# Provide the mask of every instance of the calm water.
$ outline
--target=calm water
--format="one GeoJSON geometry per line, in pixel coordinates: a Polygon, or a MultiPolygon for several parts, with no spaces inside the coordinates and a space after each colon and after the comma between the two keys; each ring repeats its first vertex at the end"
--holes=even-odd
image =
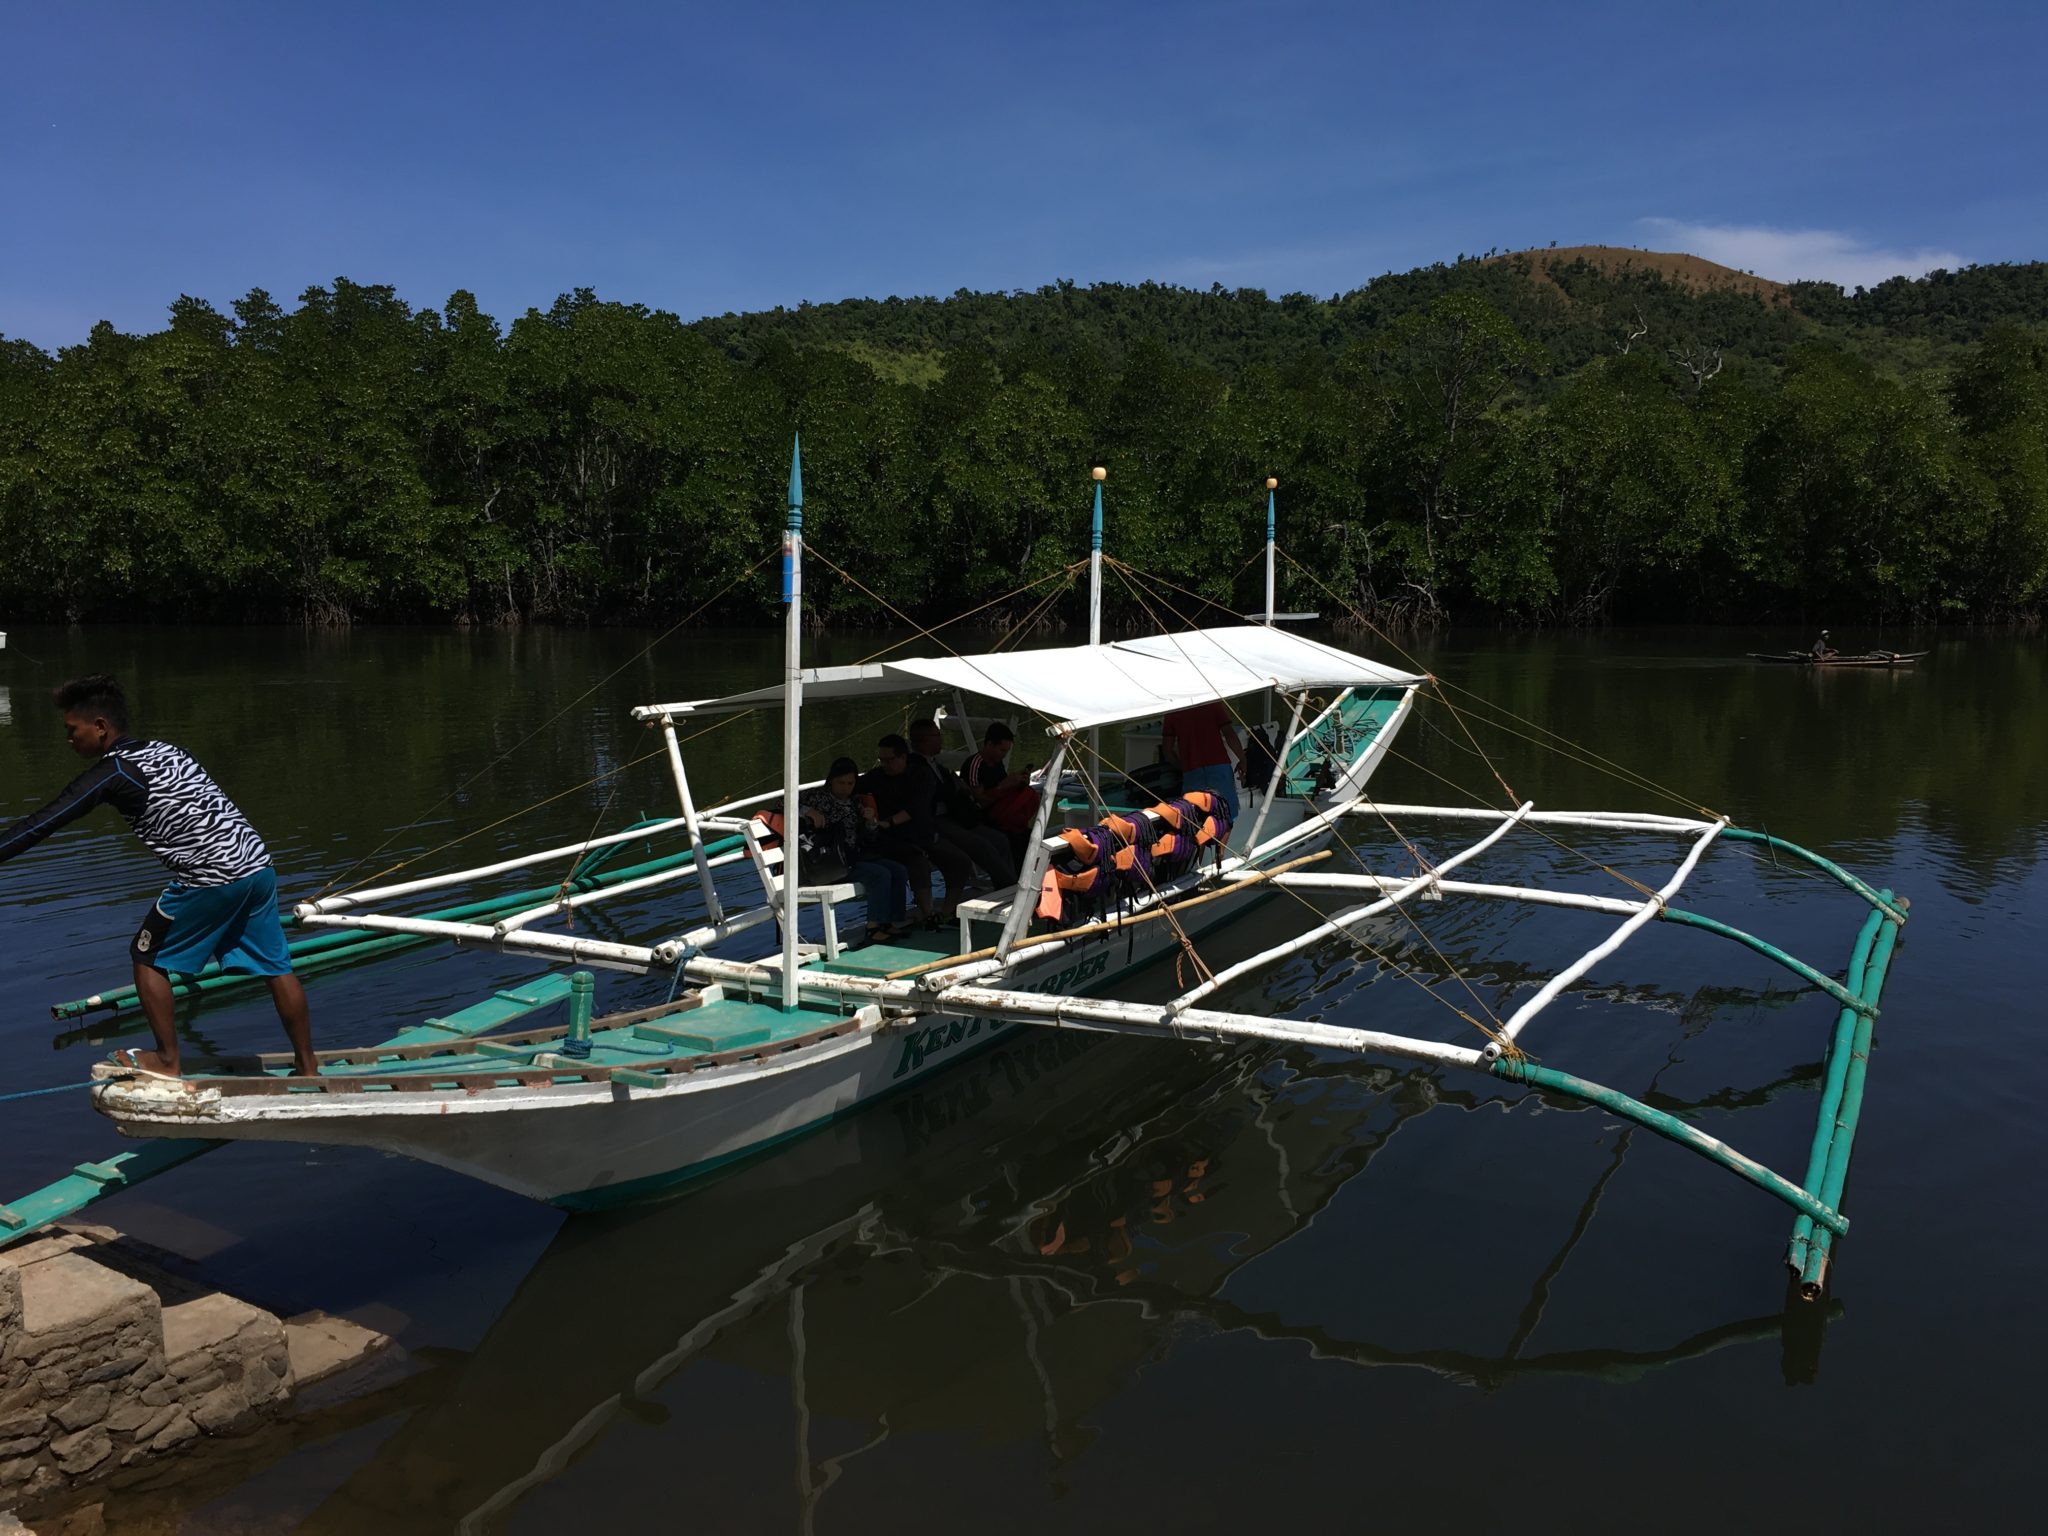
{"type": "MultiPolygon", "coordinates": [[[[1480,1079],[1281,1050],[1235,1051],[1033,1035],[667,1204],[576,1221],[435,1170],[369,1154],[235,1147],[102,1207],[107,1219],[282,1312],[320,1306],[396,1333],[412,1373],[164,1494],[117,1503],[116,1528],[207,1531],[1109,1530],[1533,1521],[1541,1526],[1905,1524],[2026,1519],[2048,1248],[2035,1229],[2048,715],[2040,642],[1943,637],[1917,673],[1812,674],[1721,659],[1804,636],[1666,632],[1580,639],[1452,636],[1422,652],[1440,674],[1686,797],[1671,801],[1469,719],[1515,792],[1553,806],[1712,807],[1820,848],[1914,901],[1882,1019],[1847,1205],[1852,1221],[1826,1326],[1782,1326],[1785,1209],[1668,1143],[1480,1079]]],[[[687,635],[635,660],[646,634],[16,630],[0,660],[0,819],[33,809],[75,769],[44,697],[67,674],[117,670],[143,703],[142,726],[194,750],[269,838],[291,895],[426,853],[421,869],[576,837],[667,805],[658,762],[632,766],[499,828],[493,820],[648,752],[625,706],[766,681],[776,658],[766,635],[687,635]]],[[[1744,950],[1655,926],[1540,1021],[1528,1041],[1545,1060],[1671,1107],[1783,1171],[1803,1168],[1830,1005],[1744,950]]],[[[46,1005],[123,979],[125,938],[161,880],[105,812],[0,871],[0,1094],[76,1081],[107,1041],[48,1021],[46,1005]]],[[[1337,944],[1303,954],[1231,1004],[1455,1038],[1453,967],[1498,1011],[1611,920],[1442,905],[1426,919],[1439,959],[1394,925],[1367,935],[1435,993],[1337,944]]],[[[1709,856],[1685,899],[1837,970],[1861,917],[1852,897],[1732,846],[1709,856]]],[[[368,1042],[535,967],[434,954],[312,985],[321,1044],[368,1042]]],[[[0,1198],[116,1146],[77,1092],[0,1103],[0,1198]]],[[[1440,707],[1412,725],[1376,786],[1389,798],[1445,800],[1499,786],[1440,707]]],[[[705,743],[700,800],[766,787],[774,723],[739,720],[705,743]]],[[[1531,838],[1473,866],[1478,878],[1542,877],[1621,894],[1584,856],[1531,838]]],[[[267,1005],[190,1016],[191,1050],[272,1047],[267,1005]]],[[[878,733],[874,709],[809,715],[817,759],[878,733]]],[[[1644,880],[1671,864],[1668,846],[1572,841],[1644,880]]],[[[1299,929],[1301,911],[1271,902],[1221,946],[1241,950],[1299,929]]],[[[852,636],[823,646],[823,660],[856,660],[880,642],[852,636]]],[[[641,994],[608,977],[607,1007],[641,994]]]]}

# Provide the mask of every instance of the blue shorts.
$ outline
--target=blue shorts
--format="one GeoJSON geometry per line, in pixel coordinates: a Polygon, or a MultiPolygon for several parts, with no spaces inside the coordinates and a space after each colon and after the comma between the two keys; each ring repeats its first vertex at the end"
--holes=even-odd
{"type": "Polygon", "coordinates": [[[225,885],[195,888],[172,882],[158,899],[131,943],[131,960],[170,974],[193,975],[217,959],[223,972],[263,976],[290,975],[292,965],[277,908],[275,868],[268,866],[225,885]]]}
{"type": "Polygon", "coordinates": [[[1234,772],[1231,764],[1226,763],[1182,771],[1181,793],[1202,790],[1215,794],[1232,821],[1238,819],[1238,805],[1234,772]]]}

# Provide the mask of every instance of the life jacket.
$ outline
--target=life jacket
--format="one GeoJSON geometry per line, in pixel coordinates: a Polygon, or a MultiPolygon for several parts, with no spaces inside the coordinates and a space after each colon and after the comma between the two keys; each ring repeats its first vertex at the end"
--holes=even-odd
{"type": "Polygon", "coordinates": [[[1054,871],[1059,889],[1077,894],[1126,895],[1147,888],[1154,832],[1148,817],[1111,814],[1092,827],[1065,829],[1060,835],[1067,845],[1068,868],[1054,871]]]}
{"type": "Polygon", "coordinates": [[[1151,848],[1155,860],[1176,866],[1171,872],[1178,874],[1196,862],[1204,848],[1214,848],[1219,864],[1233,824],[1220,797],[1209,791],[1196,790],[1155,805],[1146,814],[1166,830],[1151,848]]]}

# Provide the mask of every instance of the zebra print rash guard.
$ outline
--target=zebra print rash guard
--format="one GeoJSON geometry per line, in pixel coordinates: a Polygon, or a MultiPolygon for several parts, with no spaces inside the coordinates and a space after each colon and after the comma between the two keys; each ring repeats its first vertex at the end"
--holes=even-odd
{"type": "Polygon", "coordinates": [[[244,816],[191,756],[171,744],[123,737],[44,808],[0,831],[0,863],[26,851],[50,834],[106,803],[125,816],[138,836],[182,885],[195,888],[221,886],[254,873],[272,863],[266,847],[244,816]]]}

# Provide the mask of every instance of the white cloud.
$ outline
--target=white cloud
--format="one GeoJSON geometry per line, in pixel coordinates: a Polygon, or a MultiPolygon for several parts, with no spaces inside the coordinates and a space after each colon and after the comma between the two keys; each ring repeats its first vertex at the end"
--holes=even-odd
{"type": "Polygon", "coordinates": [[[1638,220],[1659,244],[1778,281],[1829,280],[1851,290],[1874,285],[1896,275],[1917,277],[1937,268],[1955,269],[1968,265],[1970,259],[1954,251],[1938,249],[1897,250],[1872,246],[1843,231],[1693,223],[1657,216],[1638,220]]]}

